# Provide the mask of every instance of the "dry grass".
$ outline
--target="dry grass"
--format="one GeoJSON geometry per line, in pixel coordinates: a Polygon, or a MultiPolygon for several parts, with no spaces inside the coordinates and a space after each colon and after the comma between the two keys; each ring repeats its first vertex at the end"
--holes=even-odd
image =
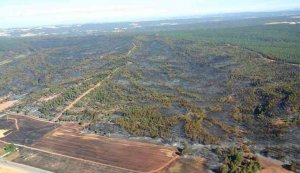
{"type": "Polygon", "coordinates": [[[215,112],[219,112],[223,110],[222,106],[218,105],[212,105],[214,106],[210,106],[208,107],[209,111],[215,112]]]}
{"type": "Polygon", "coordinates": [[[2,165],[0,168],[0,172],[3,173],[31,173],[27,171],[26,171],[23,169],[15,167],[5,166],[7,165],[2,165]]]}
{"type": "Polygon", "coordinates": [[[6,100],[11,96],[9,95],[5,95],[7,96],[0,97],[0,103],[6,100]]]}
{"type": "Polygon", "coordinates": [[[5,155],[5,160],[12,161],[21,156],[20,155],[20,154],[18,150],[16,151],[15,151],[11,153],[6,156],[5,155]]]}
{"type": "Polygon", "coordinates": [[[0,172],[3,173],[47,173],[45,172],[50,173],[49,171],[45,171],[40,169],[25,165],[16,163],[15,162],[7,161],[0,161],[0,172]]]}
{"type": "Polygon", "coordinates": [[[2,138],[6,136],[5,133],[10,130],[4,129],[0,129],[0,138],[2,138]]]}
{"type": "Polygon", "coordinates": [[[273,126],[279,128],[287,127],[288,125],[283,119],[277,118],[275,119],[274,119],[271,121],[272,125],[273,126]]]}
{"type": "Polygon", "coordinates": [[[259,173],[292,173],[292,172],[285,169],[281,166],[283,164],[279,161],[275,160],[261,156],[259,156],[258,159],[263,168],[259,173]]]}
{"type": "Polygon", "coordinates": [[[235,102],[235,100],[232,96],[228,96],[226,97],[220,98],[219,101],[225,103],[231,103],[235,102]]]}
{"type": "Polygon", "coordinates": [[[41,97],[39,100],[39,102],[46,102],[58,97],[59,96],[62,94],[55,94],[47,97],[41,97]]]}

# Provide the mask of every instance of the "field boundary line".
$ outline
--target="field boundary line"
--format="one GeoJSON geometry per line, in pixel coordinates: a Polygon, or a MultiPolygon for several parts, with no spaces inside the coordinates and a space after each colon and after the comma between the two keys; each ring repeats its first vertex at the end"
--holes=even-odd
{"type": "Polygon", "coordinates": [[[7,112],[6,115],[7,117],[7,115],[20,116],[28,118],[39,121],[49,123],[55,124],[53,123],[56,123],[43,118],[39,118],[31,115],[25,115],[12,112],[7,112]]]}
{"type": "Polygon", "coordinates": [[[2,159],[6,156],[10,154],[12,152],[8,152],[4,153],[4,154],[0,156],[0,159],[2,159]]]}
{"type": "Polygon", "coordinates": [[[6,114],[6,118],[1,117],[0,119],[13,120],[14,120],[16,129],[17,129],[18,132],[19,130],[18,120],[15,118],[11,118],[7,115],[6,114]]]}
{"type": "Polygon", "coordinates": [[[161,171],[168,166],[173,162],[179,158],[179,156],[177,155],[175,156],[170,160],[166,163],[160,167],[154,170],[148,171],[150,172],[144,172],[147,173],[156,173],[160,171],[161,171]]]}
{"type": "MultiPolygon", "coordinates": [[[[78,160],[80,161],[87,162],[100,165],[114,168],[118,169],[132,172],[137,173],[154,173],[163,169],[171,163],[179,157],[177,156],[173,157],[172,159],[165,164],[159,168],[155,170],[147,171],[137,171],[129,169],[116,166],[111,165],[98,162],[89,160],[87,160],[75,157],[62,154],[50,151],[49,151],[42,149],[31,147],[25,145],[17,144],[13,144],[16,146],[21,147],[32,150],[37,151],[43,152],[49,154],[65,157],[72,159],[78,160]]],[[[5,141],[1,140],[0,140],[0,142],[4,143],[5,144],[11,144],[5,141]]]]}

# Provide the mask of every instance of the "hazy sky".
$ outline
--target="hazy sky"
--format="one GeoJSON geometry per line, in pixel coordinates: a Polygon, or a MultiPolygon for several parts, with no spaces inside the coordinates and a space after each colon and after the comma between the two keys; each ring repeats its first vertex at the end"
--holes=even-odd
{"type": "Polygon", "coordinates": [[[300,8],[300,0],[0,0],[0,28],[33,26],[59,24],[87,23],[92,22],[107,22],[154,19],[170,17],[176,17],[194,15],[199,15],[215,13],[242,12],[257,11],[267,11],[282,10],[294,8],[300,8]]]}

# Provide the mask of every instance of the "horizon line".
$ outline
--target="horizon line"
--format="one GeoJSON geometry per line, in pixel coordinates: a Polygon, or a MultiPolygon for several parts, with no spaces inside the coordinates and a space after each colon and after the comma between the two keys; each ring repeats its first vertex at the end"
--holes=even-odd
{"type": "Polygon", "coordinates": [[[72,23],[65,22],[67,23],[62,23],[43,25],[35,25],[11,27],[0,27],[0,30],[13,29],[17,29],[34,28],[38,27],[57,26],[70,26],[79,25],[98,24],[111,24],[122,23],[141,22],[161,21],[168,20],[193,19],[205,17],[214,17],[214,15],[223,15],[234,14],[253,13],[270,13],[279,12],[277,13],[284,12],[295,12],[299,11],[299,16],[300,14],[300,7],[296,7],[296,8],[283,9],[279,10],[270,10],[254,11],[250,11],[230,12],[220,12],[204,14],[187,15],[162,17],[164,16],[158,17],[149,17],[137,19],[127,20],[106,21],[84,22],[72,23]]]}

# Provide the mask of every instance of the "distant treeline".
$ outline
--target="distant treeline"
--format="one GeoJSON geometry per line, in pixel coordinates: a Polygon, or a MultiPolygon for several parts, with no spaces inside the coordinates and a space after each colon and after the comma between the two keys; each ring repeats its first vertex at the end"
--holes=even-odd
{"type": "Polygon", "coordinates": [[[201,29],[190,31],[181,31],[163,32],[162,35],[170,36],[176,39],[190,40],[201,43],[224,44],[230,44],[239,46],[245,48],[260,52],[274,59],[292,63],[300,63],[300,30],[299,25],[265,25],[261,26],[253,26],[245,27],[227,28],[205,29],[201,29]]]}

